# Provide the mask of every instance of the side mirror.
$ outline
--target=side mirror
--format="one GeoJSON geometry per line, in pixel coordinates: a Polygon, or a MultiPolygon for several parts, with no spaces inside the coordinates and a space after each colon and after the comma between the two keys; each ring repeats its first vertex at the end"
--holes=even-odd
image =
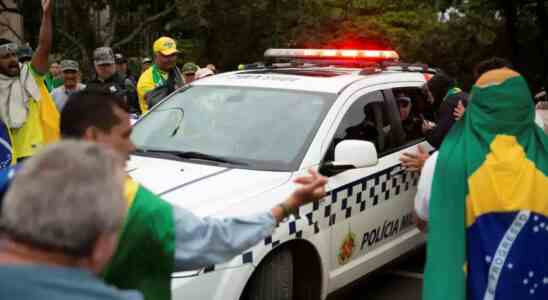
{"type": "Polygon", "coordinates": [[[351,169],[370,167],[374,166],[378,164],[378,154],[374,144],[368,141],[356,140],[345,140],[336,145],[335,152],[335,161],[326,163],[320,167],[320,173],[327,176],[332,176],[351,169]]]}

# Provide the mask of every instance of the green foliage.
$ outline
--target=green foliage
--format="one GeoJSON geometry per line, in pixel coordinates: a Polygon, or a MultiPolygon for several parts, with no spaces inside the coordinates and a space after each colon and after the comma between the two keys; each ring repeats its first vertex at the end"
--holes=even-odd
{"type": "Polygon", "coordinates": [[[473,66],[479,61],[490,56],[491,44],[496,40],[496,34],[494,30],[498,28],[496,22],[483,21],[485,25],[470,22],[468,17],[460,16],[456,13],[449,16],[447,21],[440,22],[438,13],[433,4],[428,4],[423,1],[368,1],[370,6],[366,6],[364,1],[360,2],[362,15],[345,16],[344,11],[330,22],[324,22],[320,29],[306,29],[295,44],[301,47],[357,46],[394,48],[399,52],[403,61],[427,63],[433,66],[440,67],[449,73],[461,79],[463,85],[467,86],[471,84],[473,66]],[[375,8],[380,6],[385,8],[380,14],[375,8]]]}
{"type": "MultiPolygon", "coordinates": [[[[183,52],[179,62],[193,61],[200,64],[213,63],[225,70],[234,69],[238,64],[260,61],[265,50],[272,47],[298,47],[395,48],[401,55],[403,61],[422,62],[438,67],[459,78],[466,88],[473,82],[472,69],[477,62],[494,55],[512,59],[518,68],[536,85],[546,78],[548,70],[548,26],[541,26],[546,20],[546,8],[539,5],[548,1],[536,0],[355,0],[244,0],[224,1],[202,0],[65,0],[56,18],[56,52],[79,59],[89,58],[93,48],[110,41],[113,45],[130,37],[130,41],[118,47],[127,55],[134,57],[150,56],[153,40],[162,35],[174,36],[183,52]],[[160,13],[175,4],[177,8],[139,29],[139,25],[150,17],[160,13]],[[111,17],[97,27],[97,14],[105,11],[108,6],[111,17]]],[[[27,18],[37,18],[34,9],[27,18]]]]}
{"type": "Polygon", "coordinates": [[[319,5],[320,1],[300,0],[247,0],[233,1],[177,0],[179,13],[186,17],[174,29],[182,35],[181,39],[192,39],[200,50],[187,53],[188,59],[202,63],[214,63],[224,68],[235,68],[238,64],[261,60],[265,49],[272,47],[288,47],[295,36],[300,33],[300,28],[304,26],[319,26],[322,21],[318,21],[329,12],[319,5]]]}

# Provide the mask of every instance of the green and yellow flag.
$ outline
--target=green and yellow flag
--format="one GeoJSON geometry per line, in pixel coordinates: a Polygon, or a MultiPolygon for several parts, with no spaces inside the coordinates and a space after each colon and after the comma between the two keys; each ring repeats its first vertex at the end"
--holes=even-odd
{"type": "Polygon", "coordinates": [[[171,300],[171,274],[174,269],[175,239],[175,226],[173,217],[172,206],[128,177],[125,189],[129,207],[124,226],[120,234],[118,248],[110,264],[102,274],[106,282],[121,289],[135,289],[143,293],[145,300],[171,300]]]}
{"type": "Polygon", "coordinates": [[[521,75],[509,69],[499,69],[484,74],[472,89],[471,98],[464,120],[456,123],[441,147],[435,170],[431,194],[427,256],[423,296],[424,300],[505,299],[548,299],[548,210],[548,137],[534,122],[534,104],[527,83],[521,75]]]}
{"type": "Polygon", "coordinates": [[[39,102],[40,114],[41,125],[44,145],[52,144],[60,140],[60,113],[57,109],[52,97],[48,91],[43,81],[38,81],[38,84],[40,91],[41,98],[39,102]]]}

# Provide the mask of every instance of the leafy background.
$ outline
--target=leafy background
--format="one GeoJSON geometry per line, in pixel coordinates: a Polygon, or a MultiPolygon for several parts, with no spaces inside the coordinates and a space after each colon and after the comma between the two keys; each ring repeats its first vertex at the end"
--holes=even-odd
{"type": "MultiPolygon", "coordinates": [[[[213,63],[223,70],[233,70],[239,64],[260,61],[265,49],[272,47],[342,47],[395,48],[400,54],[403,61],[424,63],[441,68],[458,79],[464,88],[469,88],[473,82],[472,69],[479,61],[494,56],[508,58],[525,75],[534,91],[548,85],[548,0],[302,0],[148,0],[55,0],[55,42],[54,57],[79,59],[90,74],[90,57],[95,46],[108,45],[136,60],[149,55],[155,38],[166,34],[175,38],[183,52],[178,63],[192,61],[202,64],[213,63]]],[[[24,40],[35,46],[40,21],[38,0],[18,0],[19,10],[25,21],[24,40]]]]}

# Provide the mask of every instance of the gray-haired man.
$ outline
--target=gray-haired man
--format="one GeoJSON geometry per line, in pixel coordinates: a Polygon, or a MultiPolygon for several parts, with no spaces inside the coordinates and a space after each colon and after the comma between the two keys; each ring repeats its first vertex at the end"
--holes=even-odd
{"type": "Polygon", "coordinates": [[[117,233],[122,225],[124,215],[127,209],[123,194],[124,171],[122,158],[112,151],[96,144],[69,141],[59,143],[44,150],[34,157],[28,160],[17,174],[4,199],[2,213],[2,225],[8,237],[7,243],[0,251],[0,299],[17,299],[21,300],[40,299],[89,299],[141,299],[139,292],[123,292],[107,286],[94,275],[101,272],[110,259],[117,246],[117,233]]]}

